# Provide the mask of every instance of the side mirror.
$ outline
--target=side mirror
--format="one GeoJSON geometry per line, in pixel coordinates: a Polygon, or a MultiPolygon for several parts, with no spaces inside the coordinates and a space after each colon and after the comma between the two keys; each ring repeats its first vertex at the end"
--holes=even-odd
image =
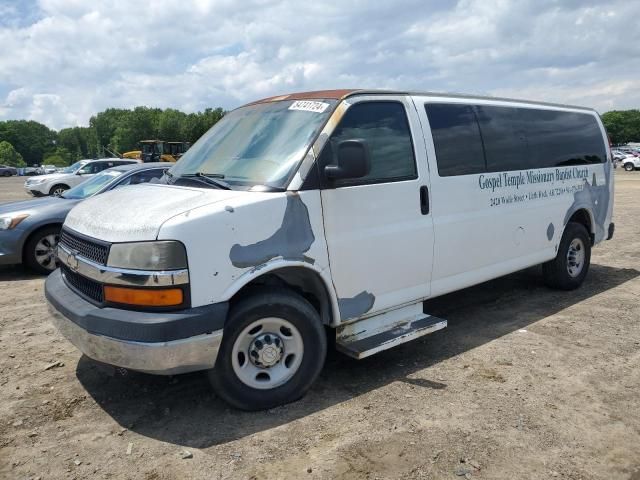
{"type": "Polygon", "coordinates": [[[360,178],[365,176],[369,173],[371,166],[369,149],[364,141],[359,139],[341,141],[338,145],[337,160],[337,165],[325,165],[324,170],[325,176],[330,180],[353,178],[360,178]]]}

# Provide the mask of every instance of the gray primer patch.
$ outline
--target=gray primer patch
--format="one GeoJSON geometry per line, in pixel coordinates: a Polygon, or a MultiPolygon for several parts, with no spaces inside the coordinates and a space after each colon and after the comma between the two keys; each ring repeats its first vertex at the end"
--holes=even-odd
{"type": "Polygon", "coordinates": [[[551,241],[553,237],[555,230],[553,223],[549,223],[548,227],[547,228],[547,232],[546,232],[548,240],[551,241]]]}
{"type": "Polygon", "coordinates": [[[238,268],[246,268],[261,265],[276,257],[306,261],[310,258],[303,254],[308,251],[315,240],[310,221],[307,207],[298,194],[288,194],[286,206],[282,223],[276,232],[268,238],[257,243],[245,246],[234,244],[231,249],[229,257],[233,265],[238,268]]]}
{"type": "Polygon", "coordinates": [[[593,174],[591,184],[586,179],[584,188],[580,191],[574,193],[574,201],[567,213],[564,220],[565,226],[573,214],[578,210],[582,208],[589,208],[593,214],[594,219],[595,241],[598,242],[604,240],[607,234],[607,227],[605,223],[609,206],[610,198],[609,184],[611,175],[611,170],[610,163],[607,162],[604,166],[605,180],[604,185],[598,186],[595,173],[593,174]]]}
{"type": "Polygon", "coordinates": [[[367,291],[363,291],[353,297],[349,298],[338,298],[338,304],[342,321],[349,319],[358,317],[366,313],[372,308],[375,301],[375,296],[367,291]]]}

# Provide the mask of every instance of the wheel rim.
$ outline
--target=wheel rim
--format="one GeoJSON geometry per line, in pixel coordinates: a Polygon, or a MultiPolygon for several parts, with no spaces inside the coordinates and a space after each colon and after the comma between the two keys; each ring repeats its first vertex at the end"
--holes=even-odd
{"type": "Polygon", "coordinates": [[[625,166],[625,170],[629,171],[633,170],[633,166],[629,164],[628,164],[626,165],[625,166]]]}
{"type": "Polygon", "coordinates": [[[54,270],[56,267],[56,249],[60,235],[54,234],[48,234],[40,239],[36,244],[34,253],[35,259],[38,264],[39,265],[47,270],[54,270]]]}
{"type": "Polygon", "coordinates": [[[66,189],[62,187],[58,187],[53,191],[53,195],[60,195],[66,191],[66,189]]]}
{"type": "Polygon", "coordinates": [[[567,270],[570,276],[573,278],[577,277],[582,271],[584,267],[585,255],[585,249],[584,244],[580,238],[574,238],[569,246],[567,254],[567,270]]]}
{"type": "Polygon", "coordinates": [[[240,381],[250,387],[263,390],[275,388],[289,381],[299,369],[304,351],[304,346],[301,334],[295,326],[285,319],[274,317],[268,317],[253,322],[243,330],[235,340],[232,350],[232,364],[234,372],[240,381]]]}

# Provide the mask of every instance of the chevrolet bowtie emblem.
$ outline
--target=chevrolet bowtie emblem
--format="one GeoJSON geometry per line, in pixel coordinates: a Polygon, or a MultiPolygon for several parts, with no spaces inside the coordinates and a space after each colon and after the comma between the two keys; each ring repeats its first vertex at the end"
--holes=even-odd
{"type": "Polygon", "coordinates": [[[76,254],[72,253],[67,256],[66,263],[69,268],[73,271],[77,271],[78,269],[79,263],[76,254]]]}

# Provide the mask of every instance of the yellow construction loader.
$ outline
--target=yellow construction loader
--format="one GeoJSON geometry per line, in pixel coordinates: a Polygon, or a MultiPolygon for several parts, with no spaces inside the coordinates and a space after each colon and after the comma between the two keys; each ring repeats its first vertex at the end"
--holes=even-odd
{"type": "Polygon", "coordinates": [[[123,158],[136,159],[140,160],[144,163],[153,162],[175,162],[187,151],[190,146],[190,142],[169,142],[161,140],[143,140],[139,142],[140,146],[140,150],[129,151],[121,155],[123,158]]]}

